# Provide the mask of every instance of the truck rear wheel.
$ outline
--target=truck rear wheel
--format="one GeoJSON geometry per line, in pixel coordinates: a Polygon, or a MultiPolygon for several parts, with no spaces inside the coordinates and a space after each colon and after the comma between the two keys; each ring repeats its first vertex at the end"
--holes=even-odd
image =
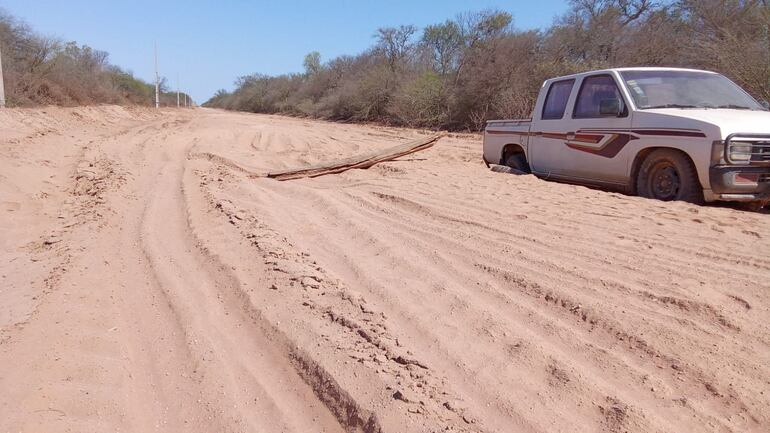
{"type": "Polygon", "coordinates": [[[530,173],[530,169],[529,165],[526,160],[526,156],[522,153],[514,153],[507,156],[504,162],[506,166],[518,171],[526,174],[530,173]]]}
{"type": "Polygon", "coordinates": [[[660,149],[654,151],[646,157],[640,168],[636,182],[638,196],[666,201],[684,201],[692,203],[703,203],[703,194],[694,165],[686,155],[673,149],[660,149]]]}

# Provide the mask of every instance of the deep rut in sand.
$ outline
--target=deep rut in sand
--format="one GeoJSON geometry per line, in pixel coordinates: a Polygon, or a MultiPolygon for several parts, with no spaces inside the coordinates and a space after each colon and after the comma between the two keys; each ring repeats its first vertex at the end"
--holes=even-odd
{"type": "MultiPolygon", "coordinates": [[[[285,342],[243,297],[241,283],[201,245],[189,225],[189,211],[183,188],[184,167],[187,151],[181,146],[177,149],[166,149],[170,154],[161,158],[167,161],[157,174],[152,191],[147,191],[148,202],[144,212],[141,235],[142,248],[154,272],[154,278],[162,289],[184,332],[191,356],[196,359],[194,371],[203,388],[216,391],[208,398],[220,401],[218,406],[237,408],[228,414],[233,429],[269,429],[273,431],[343,431],[323,402],[315,396],[312,382],[307,384],[292,366],[297,360],[297,355],[289,352],[285,342]]],[[[356,428],[355,420],[344,419],[346,428],[356,428]]],[[[311,374],[312,365],[302,364],[304,374],[311,374]]]]}

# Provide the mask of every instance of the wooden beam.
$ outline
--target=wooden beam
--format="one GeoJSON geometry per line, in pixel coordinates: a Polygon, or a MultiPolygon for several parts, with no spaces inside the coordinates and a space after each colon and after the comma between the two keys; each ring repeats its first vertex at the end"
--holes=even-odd
{"type": "Polygon", "coordinates": [[[432,147],[445,134],[438,134],[430,137],[418,139],[407,143],[365,154],[306,167],[272,172],[267,173],[267,177],[282,181],[303,178],[311,178],[329,174],[334,174],[343,172],[352,169],[365,169],[382,162],[388,161],[432,147]]]}

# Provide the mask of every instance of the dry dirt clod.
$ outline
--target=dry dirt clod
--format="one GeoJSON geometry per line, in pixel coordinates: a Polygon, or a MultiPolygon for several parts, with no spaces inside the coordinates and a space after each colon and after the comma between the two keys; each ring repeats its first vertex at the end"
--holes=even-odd
{"type": "Polygon", "coordinates": [[[395,391],[393,395],[394,399],[402,401],[406,403],[416,403],[420,400],[412,392],[404,389],[400,389],[395,391]]]}
{"type": "Polygon", "coordinates": [[[317,280],[310,277],[303,277],[300,281],[301,285],[306,288],[318,289],[321,285],[320,284],[317,280]]]}

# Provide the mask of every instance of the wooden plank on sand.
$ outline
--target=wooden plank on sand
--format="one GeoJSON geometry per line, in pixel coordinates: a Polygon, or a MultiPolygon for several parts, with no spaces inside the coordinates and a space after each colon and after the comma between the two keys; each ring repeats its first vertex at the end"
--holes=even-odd
{"type": "Polygon", "coordinates": [[[438,134],[433,136],[419,139],[403,144],[369,153],[306,167],[272,172],[267,173],[267,177],[282,181],[287,180],[311,177],[316,177],[324,175],[340,173],[352,169],[365,169],[382,162],[388,161],[432,147],[444,134],[438,134]]]}

